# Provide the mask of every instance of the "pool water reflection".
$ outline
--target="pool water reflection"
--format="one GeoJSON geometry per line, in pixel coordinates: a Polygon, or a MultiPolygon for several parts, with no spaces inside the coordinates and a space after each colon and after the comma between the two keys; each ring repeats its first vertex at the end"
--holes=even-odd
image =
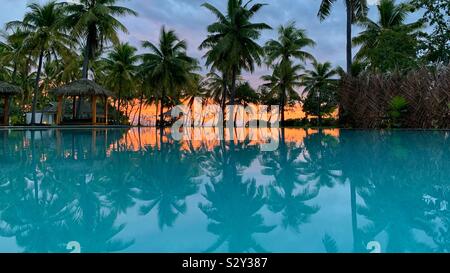
{"type": "Polygon", "coordinates": [[[161,138],[155,128],[122,130],[114,129],[25,131],[21,130],[0,131],[0,252],[69,252],[66,248],[68,241],[80,242],[81,252],[368,252],[367,244],[372,241],[380,242],[382,252],[446,252],[450,250],[450,133],[445,131],[375,131],[286,129],[282,132],[277,130],[280,145],[276,151],[268,152],[260,151],[258,141],[237,140],[233,141],[173,141],[169,135],[161,138]]]}

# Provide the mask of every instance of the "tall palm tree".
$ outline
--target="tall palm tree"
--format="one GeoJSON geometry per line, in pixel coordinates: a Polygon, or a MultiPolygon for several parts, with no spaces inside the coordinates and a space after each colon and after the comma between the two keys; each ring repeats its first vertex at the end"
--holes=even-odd
{"type": "MultiPolygon", "coordinates": [[[[347,72],[350,76],[352,74],[351,70],[352,66],[352,25],[359,20],[365,18],[367,14],[368,8],[367,4],[367,0],[345,0],[346,8],[346,54],[346,58],[347,72]]],[[[330,15],[332,6],[338,0],[322,0],[318,13],[318,16],[322,21],[330,15]]]]}
{"type": "MultiPolygon", "coordinates": [[[[135,91],[137,83],[136,81],[137,65],[140,57],[136,53],[137,49],[129,44],[127,43],[119,43],[110,51],[107,58],[103,59],[104,63],[104,70],[106,74],[106,83],[112,91],[117,92],[118,97],[117,110],[117,115],[120,113],[121,101],[123,93],[121,92],[125,91],[129,93],[135,91]]],[[[118,121],[118,116],[116,116],[116,120],[118,121]]]]}
{"type": "Polygon", "coordinates": [[[142,65],[144,70],[149,71],[147,75],[161,91],[160,125],[162,129],[164,125],[164,118],[163,109],[165,105],[167,95],[175,95],[177,88],[189,82],[192,70],[197,66],[197,60],[188,56],[186,52],[187,46],[186,41],[179,39],[173,30],[166,30],[164,26],[163,26],[160,34],[159,43],[156,45],[148,41],[142,43],[143,47],[149,49],[151,53],[146,53],[142,55],[143,61],[142,65]]]}
{"type": "Polygon", "coordinates": [[[260,3],[252,4],[250,0],[244,4],[243,0],[229,0],[226,14],[224,14],[211,4],[205,2],[202,6],[206,8],[214,14],[217,18],[216,22],[208,26],[209,36],[200,44],[200,49],[207,49],[209,50],[206,56],[207,60],[207,65],[216,65],[226,76],[230,70],[231,77],[230,104],[235,105],[236,85],[236,80],[242,69],[252,72],[254,71],[255,64],[260,65],[263,54],[263,48],[257,42],[261,31],[267,29],[271,29],[271,27],[264,23],[254,23],[251,21],[255,15],[265,5],[260,3]]]}
{"type": "Polygon", "coordinates": [[[423,21],[418,21],[411,23],[406,23],[407,14],[413,11],[410,5],[406,3],[396,4],[395,0],[381,0],[377,6],[378,16],[378,21],[376,22],[368,18],[364,19],[358,24],[365,29],[357,35],[353,40],[353,45],[361,47],[355,57],[359,61],[364,61],[368,59],[370,51],[378,45],[380,41],[380,37],[383,32],[391,30],[396,31],[402,31],[410,35],[412,35],[423,27],[423,21]]]}
{"type": "Polygon", "coordinates": [[[83,40],[84,48],[82,74],[82,78],[88,79],[89,62],[103,47],[108,42],[119,43],[118,31],[127,32],[127,28],[122,23],[116,19],[116,17],[128,15],[132,15],[137,16],[136,12],[128,8],[115,5],[118,0],[79,0],[81,1],[65,3],[65,9],[68,15],[66,26],[71,28],[71,32],[77,37],[83,40]]]}
{"type": "Polygon", "coordinates": [[[44,55],[50,55],[55,51],[63,54],[68,51],[67,46],[70,42],[70,37],[63,32],[64,13],[62,8],[54,1],[52,1],[42,6],[36,3],[29,4],[28,7],[29,11],[25,14],[23,21],[14,21],[7,23],[6,28],[9,29],[19,29],[28,32],[29,34],[23,41],[22,49],[25,51],[31,51],[38,55],[38,62],[36,76],[34,86],[34,93],[33,98],[31,123],[36,124],[35,117],[38,97],[39,95],[40,79],[43,66],[44,55]]]}
{"type": "Polygon", "coordinates": [[[295,22],[291,22],[284,26],[280,26],[278,29],[278,39],[276,40],[272,39],[267,42],[264,47],[268,64],[282,63],[290,61],[294,58],[304,62],[304,61],[309,60],[313,61],[314,57],[309,53],[303,50],[304,47],[311,47],[315,46],[315,42],[311,39],[307,37],[305,30],[296,28],[295,22]]]}
{"type": "MultiPolygon", "coordinates": [[[[313,64],[313,69],[305,71],[305,75],[303,75],[303,83],[305,87],[303,94],[307,93],[310,99],[317,99],[317,101],[314,105],[318,105],[317,114],[319,121],[319,126],[320,126],[322,118],[323,107],[322,105],[323,97],[328,95],[336,89],[336,84],[337,80],[333,78],[337,75],[336,69],[333,69],[331,63],[327,62],[321,63],[314,61],[313,64]]],[[[326,98],[327,102],[333,99],[331,95],[330,98],[326,98]]],[[[325,108],[329,108],[332,103],[328,103],[325,108]]]]}
{"type": "Polygon", "coordinates": [[[298,94],[295,90],[302,85],[300,72],[304,67],[298,64],[294,64],[289,60],[280,63],[274,66],[273,73],[272,75],[265,75],[261,77],[266,83],[264,85],[268,87],[278,98],[280,108],[281,120],[281,124],[283,127],[285,120],[285,109],[286,103],[290,100],[299,98],[298,94]]]}

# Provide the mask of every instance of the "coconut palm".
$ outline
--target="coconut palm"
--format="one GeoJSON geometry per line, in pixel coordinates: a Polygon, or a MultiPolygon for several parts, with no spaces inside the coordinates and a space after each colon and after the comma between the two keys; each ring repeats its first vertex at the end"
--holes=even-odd
{"type": "Polygon", "coordinates": [[[282,223],[285,228],[291,228],[295,231],[298,231],[300,225],[309,221],[310,216],[318,212],[319,207],[306,204],[305,202],[314,199],[320,191],[308,185],[305,186],[305,181],[301,179],[301,164],[300,157],[303,150],[301,147],[296,147],[295,143],[287,144],[282,136],[279,148],[274,152],[263,154],[260,158],[260,162],[263,167],[262,174],[274,177],[274,180],[268,187],[268,201],[269,209],[275,213],[282,212],[283,218],[282,223]],[[300,185],[302,187],[299,191],[300,185]]]}
{"type": "Polygon", "coordinates": [[[334,77],[338,74],[336,70],[332,68],[331,63],[328,62],[322,63],[315,61],[313,63],[313,69],[309,70],[306,70],[303,76],[303,84],[305,87],[303,94],[307,94],[307,98],[305,99],[304,106],[306,112],[315,113],[318,117],[320,127],[322,119],[323,114],[327,114],[335,109],[336,104],[335,95],[337,81],[334,77]]]}
{"type": "Polygon", "coordinates": [[[230,71],[231,77],[231,81],[230,92],[231,94],[230,101],[231,106],[235,104],[236,86],[236,80],[242,69],[247,71],[254,72],[255,64],[260,65],[263,54],[263,48],[256,42],[259,37],[262,30],[271,29],[266,23],[253,23],[252,19],[264,5],[259,3],[253,4],[249,1],[244,4],[243,0],[229,0],[228,2],[226,14],[224,14],[211,4],[205,2],[202,6],[206,8],[214,14],[217,18],[216,22],[208,26],[209,36],[200,44],[200,49],[208,49],[206,64],[217,66],[227,76],[230,71]]]}
{"type": "Polygon", "coordinates": [[[36,76],[34,86],[34,93],[33,98],[31,123],[36,124],[35,117],[38,97],[40,92],[40,83],[44,57],[47,56],[52,57],[53,52],[58,52],[62,54],[67,53],[67,46],[71,41],[70,37],[63,32],[64,14],[63,10],[60,5],[53,1],[52,1],[42,6],[36,3],[29,4],[28,7],[29,11],[25,14],[23,21],[12,21],[6,24],[7,29],[19,29],[28,32],[29,34],[23,41],[22,49],[25,51],[31,51],[38,55],[38,62],[36,76]]]}
{"type": "Polygon", "coordinates": [[[315,46],[315,42],[311,39],[307,37],[305,30],[296,28],[295,22],[291,22],[284,26],[280,26],[278,29],[278,39],[276,40],[272,39],[267,42],[264,47],[268,64],[282,63],[290,61],[293,59],[297,59],[304,62],[308,60],[314,61],[314,57],[309,53],[303,50],[304,47],[311,47],[315,46]]]}
{"type": "Polygon", "coordinates": [[[192,75],[191,73],[198,63],[195,59],[188,56],[186,52],[187,47],[186,40],[180,40],[173,30],[166,30],[163,25],[160,35],[159,42],[157,45],[145,40],[142,44],[143,47],[150,50],[150,53],[146,53],[142,55],[143,61],[142,65],[144,70],[148,71],[148,76],[161,91],[160,125],[162,129],[164,125],[164,120],[163,109],[166,103],[166,96],[170,95],[173,96],[179,87],[186,84],[190,81],[192,75]]]}
{"type": "Polygon", "coordinates": [[[207,88],[208,92],[209,90],[208,96],[221,105],[222,109],[222,111],[225,107],[226,99],[227,95],[226,93],[228,92],[227,83],[225,75],[222,72],[221,75],[214,71],[212,71],[206,75],[205,84],[207,88]]]}
{"type": "Polygon", "coordinates": [[[118,0],[81,0],[76,2],[71,2],[65,3],[65,10],[68,15],[65,25],[70,27],[73,35],[83,40],[84,48],[82,74],[82,78],[88,79],[89,63],[104,46],[107,42],[111,42],[115,44],[119,43],[118,30],[127,33],[127,29],[116,17],[131,15],[137,16],[136,12],[128,8],[114,5],[118,0]]]}
{"type": "Polygon", "coordinates": [[[335,182],[341,180],[340,171],[340,166],[336,163],[340,160],[337,159],[338,143],[337,139],[335,137],[323,134],[321,129],[318,133],[309,135],[304,139],[305,151],[303,155],[303,160],[301,163],[301,173],[306,177],[307,181],[314,182],[317,189],[324,187],[333,188],[335,182]]]}
{"type": "Polygon", "coordinates": [[[261,77],[266,83],[263,85],[267,86],[278,99],[279,103],[281,118],[281,125],[284,125],[285,119],[285,107],[288,102],[299,99],[296,89],[300,87],[302,84],[300,71],[304,68],[303,66],[298,64],[294,64],[289,60],[283,61],[278,64],[274,66],[273,73],[272,75],[265,75],[261,77]]]}
{"type": "Polygon", "coordinates": [[[258,252],[267,252],[256,240],[252,234],[263,234],[271,232],[276,227],[265,225],[263,216],[258,212],[265,205],[265,200],[262,186],[256,186],[256,180],[248,180],[243,183],[241,175],[231,177],[226,173],[224,178],[218,181],[213,181],[205,186],[206,192],[204,196],[208,202],[199,204],[200,210],[207,216],[210,221],[208,225],[208,231],[218,236],[216,242],[207,249],[206,252],[212,252],[216,250],[224,243],[228,242],[229,251],[234,253],[245,252],[252,250],[258,252]]]}
{"type": "Polygon", "coordinates": [[[359,24],[365,29],[357,35],[353,40],[353,44],[361,47],[355,57],[357,61],[367,61],[370,57],[371,50],[379,45],[382,33],[388,31],[399,31],[407,34],[408,35],[413,35],[423,27],[423,22],[419,21],[411,23],[406,23],[407,16],[412,10],[412,6],[406,3],[396,4],[395,0],[381,0],[377,6],[378,16],[378,21],[376,22],[368,18],[363,19],[359,24]]]}
{"type": "MultiPolygon", "coordinates": [[[[103,71],[106,73],[105,82],[108,87],[118,95],[117,114],[120,113],[120,108],[122,104],[122,96],[135,91],[137,86],[136,77],[138,65],[139,57],[136,53],[137,49],[127,43],[118,43],[109,53],[107,58],[103,59],[104,63],[103,71]],[[126,94],[122,93],[125,91],[126,94]]],[[[116,119],[118,122],[118,115],[116,119]]]]}
{"type": "Polygon", "coordinates": [[[12,33],[1,33],[4,39],[4,43],[0,41],[0,59],[1,69],[3,76],[3,81],[9,81],[15,84],[17,80],[17,77],[21,69],[25,66],[27,57],[25,53],[22,49],[23,41],[30,34],[26,31],[23,31],[19,29],[14,29],[12,33]]]}
{"type": "MultiPolygon", "coordinates": [[[[352,25],[359,20],[365,18],[367,14],[368,9],[367,4],[367,0],[345,0],[346,10],[346,54],[347,74],[352,75],[351,69],[352,67],[352,25]]],[[[322,0],[318,13],[318,16],[322,21],[330,15],[333,5],[338,0],[322,0]]]]}
{"type": "Polygon", "coordinates": [[[141,171],[138,175],[139,182],[137,197],[139,200],[143,201],[140,207],[140,215],[148,215],[153,209],[157,208],[158,222],[159,228],[162,229],[166,226],[171,227],[180,214],[185,214],[187,210],[186,198],[197,193],[198,189],[198,171],[194,165],[188,160],[185,153],[181,152],[178,144],[171,144],[162,142],[159,150],[156,148],[152,149],[150,147],[143,155],[146,159],[144,162],[149,165],[139,167],[141,171]],[[176,161],[181,161],[177,164],[170,164],[176,161]]]}

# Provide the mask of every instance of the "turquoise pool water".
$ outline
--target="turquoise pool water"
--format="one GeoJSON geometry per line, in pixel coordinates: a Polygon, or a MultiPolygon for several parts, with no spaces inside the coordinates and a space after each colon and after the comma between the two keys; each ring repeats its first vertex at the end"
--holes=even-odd
{"type": "Polygon", "coordinates": [[[393,132],[340,130],[310,131],[286,129],[276,151],[262,152],[257,141],[174,141],[169,137],[160,138],[154,129],[108,130],[88,130],[0,131],[0,252],[67,252],[67,242],[76,241],[83,252],[294,252],[368,252],[367,247],[373,245],[382,252],[447,252],[450,248],[450,131],[397,131],[393,132]]]}

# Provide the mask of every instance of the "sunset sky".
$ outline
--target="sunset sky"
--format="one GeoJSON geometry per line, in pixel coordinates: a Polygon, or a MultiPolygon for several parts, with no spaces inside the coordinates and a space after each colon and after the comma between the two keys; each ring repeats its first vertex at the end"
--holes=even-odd
{"type": "MultiPolygon", "coordinates": [[[[200,60],[203,54],[197,47],[207,35],[206,26],[216,19],[210,12],[201,6],[206,0],[125,0],[118,3],[133,9],[139,13],[139,17],[127,17],[120,19],[128,28],[129,34],[121,34],[122,41],[127,41],[139,48],[142,40],[157,41],[160,29],[162,25],[175,30],[180,38],[188,40],[188,53],[200,60]]],[[[266,22],[275,29],[262,32],[261,44],[270,39],[276,37],[276,28],[280,25],[295,20],[298,27],[306,29],[309,36],[316,41],[317,45],[314,49],[308,49],[321,62],[329,61],[336,65],[345,65],[345,12],[344,1],[338,0],[330,17],[322,22],[316,16],[321,0],[259,0],[255,2],[268,3],[255,18],[255,22],[266,22]]],[[[0,0],[2,11],[0,15],[0,25],[4,26],[8,21],[21,19],[26,10],[26,4],[32,2],[25,0],[0,0]]],[[[264,66],[259,68],[251,75],[245,72],[244,76],[255,88],[260,82],[260,76],[269,73],[268,68],[264,66]]],[[[226,0],[208,0],[212,4],[224,11],[226,6],[226,0]]],[[[374,6],[378,0],[367,0],[371,6],[370,17],[375,18],[376,11],[374,6]]],[[[37,2],[44,3],[48,0],[39,0],[37,2]]],[[[359,31],[356,26],[354,32],[359,31]]],[[[200,64],[204,64],[203,59],[200,64]]]]}
{"type": "MultiPolygon", "coordinates": [[[[209,2],[225,13],[227,0],[124,0],[117,3],[139,12],[137,17],[128,16],[120,19],[130,32],[120,34],[121,40],[129,43],[138,48],[139,52],[143,52],[141,46],[141,41],[146,40],[156,43],[162,26],[175,30],[179,37],[186,40],[188,45],[188,54],[200,60],[203,75],[207,72],[202,57],[204,53],[197,48],[207,35],[206,27],[216,19],[210,12],[201,6],[202,3],[209,2]]],[[[317,45],[313,48],[306,48],[306,50],[313,54],[319,62],[329,61],[335,66],[345,66],[345,25],[346,21],[344,0],[337,1],[330,17],[322,22],[318,19],[317,14],[321,0],[253,0],[256,2],[268,4],[254,17],[254,22],[263,22],[272,26],[273,30],[263,31],[260,40],[261,46],[270,39],[277,37],[277,28],[291,21],[295,21],[297,26],[306,30],[309,37],[316,41],[317,45]]],[[[9,21],[22,19],[28,3],[35,2],[44,3],[49,0],[0,0],[2,11],[0,15],[0,24],[3,28],[4,24],[9,21]]],[[[259,77],[272,72],[264,65],[251,74],[244,71],[243,75],[244,79],[249,81],[255,89],[262,83],[259,77]]],[[[288,110],[286,118],[303,118],[304,114],[299,105],[293,109],[288,110]]],[[[377,16],[376,7],[377,0],[367,0],[370,6],[369,17],[375,20],[377,16]]],[[[143,115],[146,120],[153,119],[155,107],[144,109],[143,115]]],[[[361,30],[357,27],[353,27],[353,36],[361,30]]],[[[417,20],[418,14],[410,16],[409,20],[417,20]]]]}

